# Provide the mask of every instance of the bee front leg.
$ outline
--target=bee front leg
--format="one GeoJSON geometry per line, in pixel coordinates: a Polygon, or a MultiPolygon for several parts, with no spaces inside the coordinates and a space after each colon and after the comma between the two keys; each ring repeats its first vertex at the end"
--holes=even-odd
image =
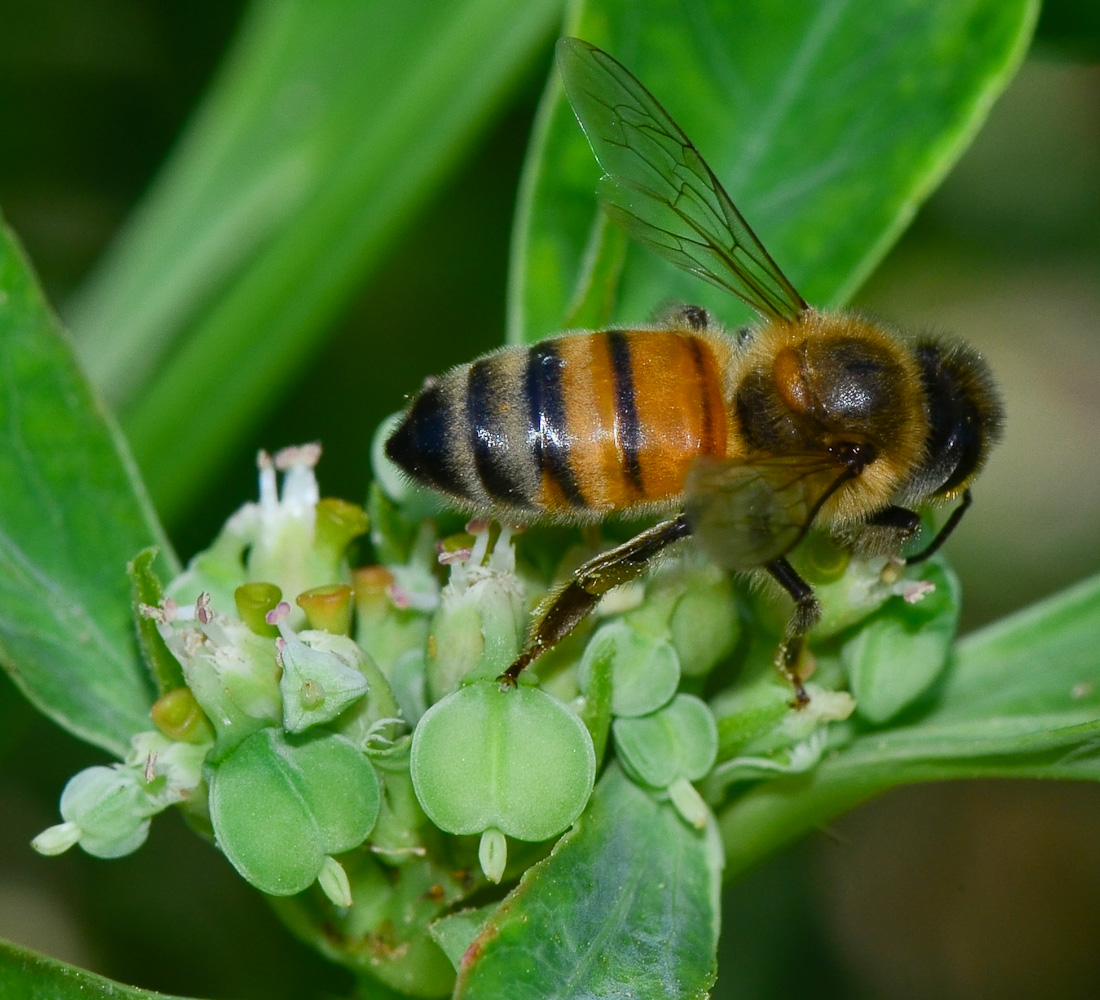
{"type": "Polygon", "coordinates": [[[676,518],[656,525],[613,549],[598,555],[578,568],[570,581],[544,602],[534,623],[523,651],[498,679],[503,684],[514,685],[520,673],[545,652],[564,639],[594,608],[602,596],[614,587],[637,578],[643,574],[652,559],[670,545],[687,537],[691,533],[684,516],[680,515],[676,518]]]}
{"type": "Polygon", "coordinates": [[[804,648],[806,635],[821,617],[821,607],[814,594],[812,587],[799,575],[786,558],[782,557],[764,566],[770,575],[788,592],[796,605],[789,620],[776,659],[776,667],[794,689],[795,699],[793,707],[802,709],[810,700],[803,684],[799,669],[799,663],[804,648]]]}

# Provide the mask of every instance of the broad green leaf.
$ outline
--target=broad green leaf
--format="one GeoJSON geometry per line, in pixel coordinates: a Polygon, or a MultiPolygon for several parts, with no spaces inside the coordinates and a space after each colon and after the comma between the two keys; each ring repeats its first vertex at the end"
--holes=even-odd
{"type": "Polygon", "coordinates": [[[456,0],[449,2],[364,3],[359,0],[256,0],[244,20],[238,43],[163,173],[86,288],[72,316],[89,371],[119,412],[164,516],[173,516],[277,395],[405,223],[498,112],[516,80],[556,25],[562,0],[456,0]]]}
{"type": "Polygon", "coordinates": [[[126,986],[45,956],[37,954],[10,943],[0,941],[0,997],[22,1000],[173,1000],[169,995],[126,986]]]}
{"type": "MultiPolygon", "coordinates": [[[[122,756],[133,733],[149,728],[148,712],[154,693],[137,649],[131,615],[127,562],[153,543],[170,552],[119,433],[73,361],[69,345],[11,233],[0,225],[0,484],[0,661],[33,704],[72,734],[122,756]]],[[[163,556],[160,570],[174,572],[171,557],[163,556]]]]}
{"type": "Polygon", "coordinates": [[[889,729],[864,733],[828,755],[811,774],[760,784],[736,799],[719,815],[727,855],[728,873],[734,877],[775,851],[869,797],[894,785],[910,782],[982,777],[1062,778],[1100,781],[1100,661],[1096,642],[1100,631],[1100,576],[974,634],[960,643],[920,714],[906,713],[911,722],[889,729]]]}
{"type": "MultiPolygon", "coordinates": [[[[917,4],[904,0],[865,4],[698,0],[640,8],[626,0],[591,0],[577,4],[566,31],[608,50],[648,88],[690,137],[787,277],[811,304],[834,307],[847,299],[902,231],[920,204],[964,149],[1024,53],[1038,10],[1037,0],[963,0],[948,4],[917,4]]],[[[564,98],[560,81],[554,76],[547,87],[522,186],[509,295],[509,341],[531,341],[574,323],[647,322],[667,302],[699,302],[732,326],[752,318],[747,306],[632,244],[622,262],[620,242],[608,239],[595,199],[599,170],[564,98]],[[616,296],[608,292],[622,270],[616,296]]]]}
{"type": "Polygon", "coordinates": [[[703,998],[714,981],[719,912],[718,901],[721,858],[713,827],[701,832],[690,828],[669,803],[659,803],[613,767],[604,775],[589,806],[572,831],[564,836],[549,858],[530,868],[514,891],[488,920],[463,956],[455,996],[464,1000],[507,997],[511,1000],[644,996],[671,998],[703,998]]]}

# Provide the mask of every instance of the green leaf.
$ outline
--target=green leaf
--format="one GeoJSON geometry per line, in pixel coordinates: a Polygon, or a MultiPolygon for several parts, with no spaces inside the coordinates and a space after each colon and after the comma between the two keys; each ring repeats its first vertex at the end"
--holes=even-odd
{"type": "Polygon", "coordinates": [[[489,124],[559,16],[561,0],[456,0],[448,3],[281,0],[253,3],[234,49],[163,173],[86,288],[73,315],[81,350],[94,380],[117,407],[163,515],[170,519],[279,394],[401,228],[489,124]]]}
{"type": "Polygon", "coordinates": [[[30,1000],[173,1000],[169,995],[126,986],[53,959],[31,952],[11,943],[0,941],[0,996],[30,1000]]]}
{"type": "Polygon", "coordinates": [[[811,774],[759,784],[731,803],[719,817],[731,877],[876,793],[901,783],[977,777],[1019,777],[1100,780],[1100,674],[1097,669],[1096,637],[1100,634],[1100,576],[974,634],[960,643],[920,714],[904,725],[865,733],[830,753],[811,774]]]}
{"type": "MultiPolygon", "coordinates": [[[[919,205],[962,152],[1022,57],[1038,12],[1036,0],[964,0],[949,4],[914,5],[906,0],[886,0],[872,5],[796,4],[767,0],[735,4],[709,0],[639,7],[624,0],[580,3],[567,31],[607,49],[647,87],[691,138],[788,278],[810,303],[832,307],[848,299],[904,228],[919,205]]],[[[748,308],[636,245],[628,247],[616,296],[608,294],[608,281],[619,274],[621,247],[606,237],[595,194],[600,172],[554,76],[547,87],[521,190],[509,295],[509,341],[532,341],[578,321],[593,325],[645,322],[664,302],[698,302],[732,326],[752,318],[748,308]],[[603,313],[594,304],[612,302],[603,313]]]]}
{"type": "Polygon", "coordinates": [[[634,996],[703,999],[715,979],[721,858],[713,826],[704,832],[690,829],[670,804],[657,802],[612,766],[602,780],[587,810],[548,858],[529,869],[517,888],[488,920],[463,957],[455,997],[464,1000],[506,997],[512,1000],[634,996]]]}
{"type": "MultiPolygon", "coordinates": [[[[68,344],[12,234],[0,224],[0,484],[0,660],[33,705],[75,735],[122,757],[133,734],[148,727],[152,690],[135,642],[126,565],[136,552],[153,544],[170,553],[117,428],[76,367],[68,344]]],[[[162,557],[160,570],[174,572],[172,556],[162,557]]]]}

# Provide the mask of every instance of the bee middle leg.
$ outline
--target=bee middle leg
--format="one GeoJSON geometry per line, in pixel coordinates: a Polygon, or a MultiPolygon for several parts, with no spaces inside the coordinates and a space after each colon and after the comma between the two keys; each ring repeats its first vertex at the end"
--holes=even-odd
{"type": "Polygon", "coordinates": [[[793,688],[795,696],[794,708],[803,708],[811,700],[805,689],[799,669],[799,662],[804,648],[806,635],[821,617],[821,607],[815,596],[811,585],[802,578],[784,556],[764,566],[766,570],[788,593],[795,602],[795,607],[786,627],[776,660],[776,667],[793,688]]]}
{"type": "Polygon", "coordinates": [[[646,530],[624,543],[587,561],[576,570],[571,580],[545,602],[530,631],[526,645],[517,658],[498,678],[502,684],[514,685],[520,673],[540,656],[565,638],[594,608],[602,596],[614,587],[637,578],[644,573],[650,561],[668,546],[689,536],[691,531],[683,514],[646,530]]]}

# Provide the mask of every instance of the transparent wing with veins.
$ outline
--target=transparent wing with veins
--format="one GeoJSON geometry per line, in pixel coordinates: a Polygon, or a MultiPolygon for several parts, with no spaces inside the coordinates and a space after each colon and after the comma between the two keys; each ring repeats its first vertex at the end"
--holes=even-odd
{"type": "Polygon", "coordinates": [[[806,533],[824,502],[855,474],[830,455],[769,456],[755,460],[733,459],[697,462],[689,474],[686,486],[685,514],[692,531],[711,560],[724,569],[747,570],[763,567],[793,549],[806,533]]]}
{"type": "Polygon", "coordinates": [[[605,52],[579,39],[565,38],[558,43],[557,56],[568,99],[604,172],[599,191],[609,214],[622,224],[633,236],[677,266],[741,298],[763,316],[793,320],[808,306],[772,259],[689,139],[648,90],[624,67],[605,52]]]}

